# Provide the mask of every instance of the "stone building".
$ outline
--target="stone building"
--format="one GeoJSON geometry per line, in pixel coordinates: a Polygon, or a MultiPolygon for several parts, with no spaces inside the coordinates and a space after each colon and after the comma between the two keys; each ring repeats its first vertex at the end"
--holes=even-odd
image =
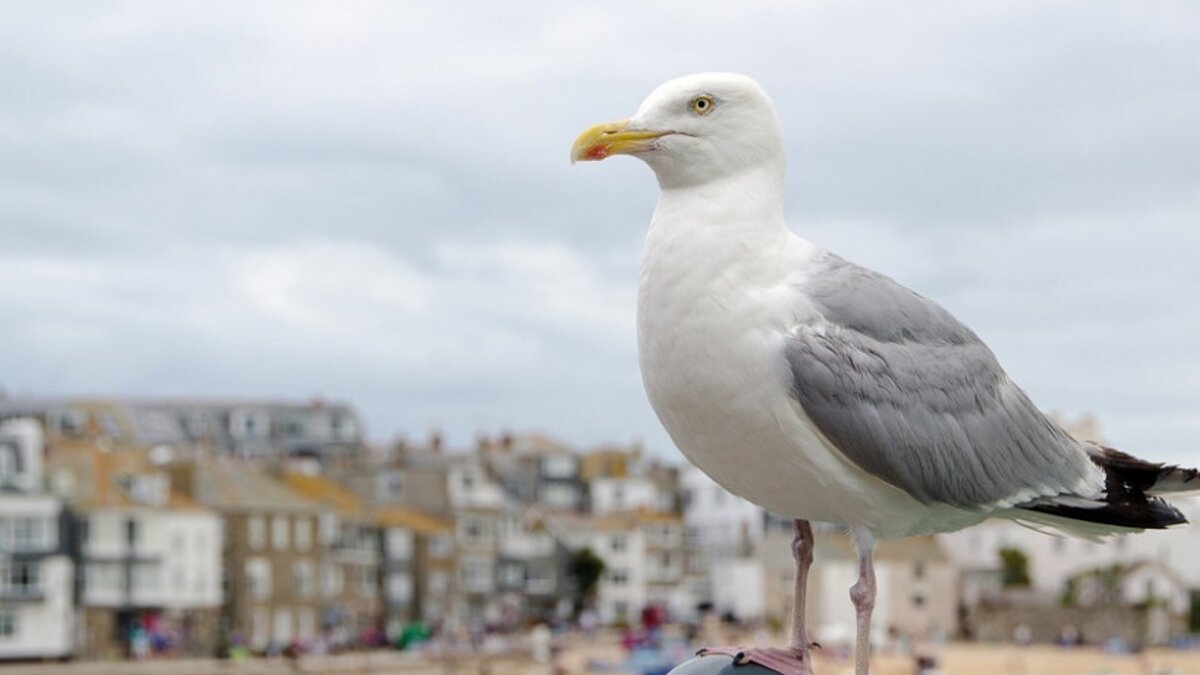
{"type": "Polygon", "coordinates": [[[320,569],[322,560],[321,517],[326,511],[322,506],[299,495],[269,475],[229,461],[208,461],[173,465],[173,481],[197,501],[217,511],[225,520],[223,558],[226,575],[224,602],[221,609],[221,646],[244,645],[257,653],[282,648],[293,643],[312,643],[322,637],[320,569]]]}
{"type": "Polygon", "coordinates": [[[320,565],[321,593],[321,624],[333,647],[361,646],[377,631],[383,629],[381,591],[382,540],[379,527],[374,516],[359,497],[327,477],[292,471],[282,475],[285,485],[301,496],[324,507],[321,520],[320,542],[322,553],[320,565]]]}

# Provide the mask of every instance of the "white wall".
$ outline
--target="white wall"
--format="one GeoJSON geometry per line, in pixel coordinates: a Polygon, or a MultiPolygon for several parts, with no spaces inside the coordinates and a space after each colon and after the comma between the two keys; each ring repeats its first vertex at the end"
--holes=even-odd
{"type": "Polygon", "coordinates": [[[22,466],[21,470],[12,476],[14,486],[24,491],[36,491],[41,489],[43,462],[44,437],[41,423],[33,419],[13,419],[0,423],[0,437],[10,441],[16,445],[22,466]]]}
{"type": "Polygon", "coordinates": [[[682,472],[680,479],[687,495],[687,504],[684,514],[684,525],[696,538],[696,543],[701,550],[714,552],[737,548],[745,538],[753,545],[763,540],[763,512],[759,507],[726,491],[696,467],[689,465],[682,472]]]}
{"type": "Polygon", "coordinates": [[[764,617],[765,609],[764,567],[759,560],[748,558],[722,560],[714,565],[710,572],[712,585],[714,607],[720,613],[730,611],[741,620],[756,620],[764,617]]]}
{"type": "Polygon", "coordinates": [[[590,547],[605,563],[605,572],[597,588],[597,607],[601,622],[608,623],[623,619],[635,622],[647,601],[646,582],[646,544],[644,534],[637,528],[626,531],[609,531],[594,533],[590,547]],[[624,550],[615,550],[612,544],[616,537],[624,537],[624,550]],[[624,572],[625,581],[621,584],[613,580],[614,572],[624,572]],[[618,605],[623,605],[625,609],[624,615],[619,614],[618,605]]]}
{"type": "Polygon", "coordinates": [[[15,634],[7,638],[0,638],[0,659],[53,658],[69,655],[72,649],[71,630],[74,623],[74,608],[71,595],[73,586],[73,565],[67,556],[51,556],[38,561],[41,587],[45,599],[40,602],[5,603],[0,610],[14,613],[15,634]]]}
{"type": "Polygon", "coordinates": [[[183,609],[218,607],[221,602],[221,591],[223,531],[221,518],[213,512],[201,510],[175,510],[121,509],[96,509],[87,514],[88,537],[84,550],[86,561],[83,603],[96,606],[113,606],[125,602],[120,558],[136,554],[139,559],[130,600],[136,605],[183,609]],[[138,539],[133,551],[126,543],[126,523],[131,519],[137,523],[138,539]]]}
{"type": "Polygon", "coordinates": [[[591,498],[591,512],[596,515],[633,511],[640,508],[653,510],[658,508],[661,502],[656,485],[647,478],[636,477],[632,478],[599,478],[592,480],[589,486],[591,498]]]}

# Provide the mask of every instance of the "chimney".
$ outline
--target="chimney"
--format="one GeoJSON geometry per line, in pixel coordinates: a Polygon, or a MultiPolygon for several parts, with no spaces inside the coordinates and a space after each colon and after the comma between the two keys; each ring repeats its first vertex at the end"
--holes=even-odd
{"type": "Polygon", "coordinates": [[[431,433],[429,443],[429,449],[436,453],[441,453],[443,450],[444,442],[442,434],[440,430],[435,429],[431,433]]]}

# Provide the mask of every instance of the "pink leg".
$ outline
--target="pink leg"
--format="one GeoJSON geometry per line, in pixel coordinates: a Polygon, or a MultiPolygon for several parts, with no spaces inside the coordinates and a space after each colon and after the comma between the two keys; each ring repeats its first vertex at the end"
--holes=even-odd
{"type": "Polygon", "coordinates": [[[721,653],[733,656],[735,664],[754,663],[764,666],[783,675],[812,675],[810,649],[812,645],[809,641],[805,625],[806,581],[813,558],[814,535],[808,521],[797,519],[793,523],[794,536],[792,546],[796,567],[793,613],[792,633],[789,647],[783,649],[756,647],[744,649],[732,648],[709,648],[700,650],[700,654],[721,653]]]}
{"type": "Polygon", "coordinates": [[[814,537],[810,522],[796,518],[793,523],[794,538],[792,544],[792,550],[796,565],[794,584],[794,594],[791,648],[807,652],[812,645],[806,630],[805,616],[807,576],[813,560],[814,537]]]}
{"type": "Polygon", "coordinates": [[[859,578],[851,588],[850,595],[856,611],[855,675],[868,675],[868,665],[870,653],[871,623],[871,615],[875,604],[876,592],[875,574],[873,564],[874,538],[868,531],[852,527],[851,534],[857,550],[859,566],[859,578]]]}

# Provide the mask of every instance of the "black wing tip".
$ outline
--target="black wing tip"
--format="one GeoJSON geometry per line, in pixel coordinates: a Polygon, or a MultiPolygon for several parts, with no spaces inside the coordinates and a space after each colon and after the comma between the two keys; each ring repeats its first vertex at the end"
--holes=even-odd
{"type": "Polygon", "coordinates": [[[1159,462],[1146,461],[1116,449],[1102,446],[1095,446],[1096,450],[1091,457],[1095,464],[1105,471],[1107,482],[1106,488],[1108,492],[1129,492],[1154,494],[1200,490],[1200,470],[1159,462]]]}
{"type": "Polygon", "coordinates": [[[1155,494],[1159,492],[1174,492],[1200,489],[1200,471],[1141,459],[1113,448],[1095,446],[1090,459],[1105,472],[1105,492],[1093,499],[1082,499],[1078,496],[1042,499],[1019,507],[1024,509],[1074,520],[1133,529],[1163,529],[1189,522],[1180,510],[1155,494]]]}
{"type": "Polygon", "coordinates": [[[1175,507],[1164,500],[1154,497],[1146,497],[1136,501],[1130,500],[1104,503],[1098,502],[1096,506],[1082,506],[1060,503],[1050,500],[1022,506],[1023,509],[1074,520],[1131,529],[1154,529],[1159,530],[1188,523],[1187,518],[1175,507]]]}

